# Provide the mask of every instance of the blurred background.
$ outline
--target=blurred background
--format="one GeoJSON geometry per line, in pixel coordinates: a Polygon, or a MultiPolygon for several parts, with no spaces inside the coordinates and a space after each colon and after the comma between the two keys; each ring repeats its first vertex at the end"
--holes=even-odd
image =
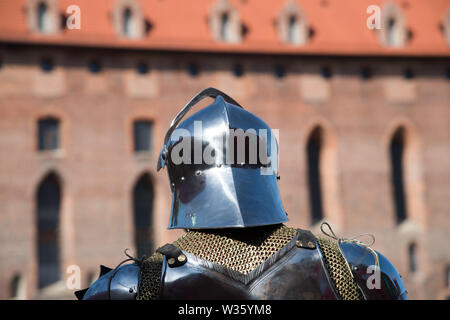
{"type": "Polygon", "coordinates": [[[280,132],[280,189],[290,226],[313,230],[318,235],[320,222],[329,221],[338,235],[350,237],[368,231],[376,236],[375,248],[391,260],[402,275],[411,299],[449,299],[450,295],[450,0],[192,0],[0,0],[0,299],[70,299],[75,296],[67,284],[74,266],[79,267],[82,289],[97,278],[100,263],[113,267],[126,258],[122,250],[130,247],[134,255],[151,254],[155,248],[176,239],[182,232],[167,230],[171,201],[167,172],[156,172],[157,156],[170,121],[191,97],[209,85],[221,89],[280,132]]]}

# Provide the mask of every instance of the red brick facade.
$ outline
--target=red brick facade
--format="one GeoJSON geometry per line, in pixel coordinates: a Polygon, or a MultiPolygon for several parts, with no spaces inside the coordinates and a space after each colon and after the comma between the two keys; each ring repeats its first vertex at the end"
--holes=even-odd
{"type": "MultiPolygon", "coordinates": [[[[102,264],[113,267],[125,257],[122,253],[125,248],[133,248],[132,191],[137,180],[148,172],[154,187],[153,230],[156,247],[176,239],[182,231],[167,231],[171,199],[166,171],[156,173],[156,161],[163,138],[171,120],[183,105],[201,89],[212,86],[224,91],[280,132],[280,192],[292,226],[311,229],[320,235],[319,224],[312,225],[306,178],[306,144],[311,131],[319,125],[323,131],[320,161],[324,214],[339,235],[351,236],[366,232],[376,236],[375,248],[389,258],[402,274],[411,298],[440,299],[449,297],[450,237],[450,108],[450,93],[448,49],[434,57],[415,53],[394,57],[383,55],[348,54],[344,55],[288,54],[281,52],[270,54],[241,53],[199,49],[195,52],[146,48],[101,48],[90,45],[65,45],[60,41],[44,45],[38,40],[10,41],[2,28],[0,50],[0,215],[0,299],[10,298],[14,276],[20,275],[23,299],[45,297],[37,288],[36,227],[36,191],[42,179],[52,172],[59,178],[62,194],[59,231],[63,280],[67,279],[66,267],[80,265],[83,287],[102,264]],[[403,167],[408,217],[397,226],[390,177],[390,144],[393,134],[400,126],[405,129],[405,147],[403,167]],[[49,116],[60,119],[60,150],[44,152],[37,150],[37,120],[49,116]],[[136,154],[133,150],[133,120],[146,119],[153,121],[152,153],[136,154]],[[408,247],[412,242],[416,246],[417,272],[410,272],[408,247]],[[49,58],[55,66],[49,73],[41,69],[42,58],[49,58]],[[90,72],[87,64],[94,59],[101,63],[102,69],[97,73],[90,72]],[[149,72],[144,75],[135,71],[141,61],[149,64],[149,72]],[[187,70],[191,62],[199,66],[199,75],[191,76],[187,70]],[[232,73],[236,63],[242,67],[244,75],[237,77],[232,73]],[[374,74],[367,79],[361,76],[361,69],[367,67],[374,74]],[[285,71],[284,77],[277,77],[274,72],[281,65],[285,71]],[[324,78],[323,67],[329,68],[332,76],[324,78]],[[405,70],[411,70],[413,77],[405,77],[405,70]]],[[[71,292],[64,288],[58,294],[70,298],[71,292]]]]}

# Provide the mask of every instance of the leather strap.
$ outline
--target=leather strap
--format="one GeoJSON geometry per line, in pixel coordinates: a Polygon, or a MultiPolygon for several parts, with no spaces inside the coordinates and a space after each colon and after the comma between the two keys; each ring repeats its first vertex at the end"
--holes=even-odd
{"type": "Polygon", "coordinates": [[[182,250],[175,246],[175,245],[167,243],[163,246],[157,249],[156,252],[158,252],[162,254],[166,257],[169,267],[178,267],[184,265],[187,261],[187,256],[183,254],[182,250]]]}

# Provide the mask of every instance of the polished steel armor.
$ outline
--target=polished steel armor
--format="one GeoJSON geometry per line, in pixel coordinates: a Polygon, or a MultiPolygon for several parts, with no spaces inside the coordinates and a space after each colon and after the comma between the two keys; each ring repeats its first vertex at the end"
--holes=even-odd
{"type": "Polygon", "coordinates": [[[189,102],[174,119],[165,137],[158,162],[158,170],[167,166],[173,197],[169,228],[180,228],[189,229],[186,234],[173,243],[164,245],[150,258],[137,259],[130,256],[113,270],[102,266],[99,279],[87,289],[76,292],[78,299],[330,299],[407,299],[407,293],[401,277],[391,263],[382,255],[363,243],[328,235],[334,239],[315,237],[310,231],[288,228],[282,224],[287,218],[281,202],[277,184],[278,168],[277,160],[278,146],[268,125],[256,116],[244,110],[236,101],[217,89],[209,88],[202,91],[189,102]],[[219,142],[234,141],[230,136],[233,129],[240,129],[248,135],[248,147],[244,136],[244,157],[237,162],[233,154],[231,163],[223,161],[228,153],[229,144],[219,142]],[[250,161],[250,139],[257,139],[256,147],[271,161],[250,161]],[[205,97],[215,98],[215,102],[182,121],[191,108],[205,97]],[[213,161],[196,160],[196,147],[203,153],[209,151],[213,161]],[[379,286],[373,286],[373,266],[379,267],[379,286]],[[189,161],[181,162],[173,156],[176,150],[183,159],[189,161]],[[184,142],[194,148],[179,148],[184,142]],[[121,265],[132,259],[134,263],[121,265]],[[201,130],[195,128],[201,122],[201,130]]]}
{"type": "Polygon", "coordinates": [[[262,120],[244,109],[224,93],[209,87],[193,98],[174,119],[166,135],[159,160],[158,169],[167,166],[172,193],[172,207],[169,228],[200,229],[246,227],[276,224],[288,221],[282,205],[277,183],[278,168],[277,161],[278,147],[270,127],[262,120]],[[177,163],[174,159],[178,146],[187,141],[186,146],[193,146],[189,152],[194,153],[196,146],[200,146],[200,156],[204,155],[207,148],[215,156],[209,163],[204,159],[195,162],[195,155],[187,157],[188,161],[177,163]],[[205,97],[217,98],[212,104],[179,123],[192,106],[205,97]],[[238,161],[237,139],[230,134],[238,134],[240,128],[247,137],[243,144],[242,159],[238,161]],[[264,159],[259,158],[251,162],[251,151],[264,159]],[[201,126],[201,130],[196,132],[196,127],[201,126]],[[251,141],[257,142],[251,146],[251,141]]]}

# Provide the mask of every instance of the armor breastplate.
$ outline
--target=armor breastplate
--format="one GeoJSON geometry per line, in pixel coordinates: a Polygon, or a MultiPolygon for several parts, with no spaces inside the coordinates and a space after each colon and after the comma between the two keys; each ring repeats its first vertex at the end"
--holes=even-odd
{"type": "Polygon", "coordinates": [[[163,266],[161,278],[160,299],[340,299],[335,289],[325,267],[322,256],[315,238],[309,231],[299,230],[298,234],[284,247],[256,268],[246,274],[231,270],[223,266],[204,260],[185,251],[179,252],[186,257],[181,259],[184,263],[174,263],[175,257],[165,254],[163,261],[163,266]]]}

